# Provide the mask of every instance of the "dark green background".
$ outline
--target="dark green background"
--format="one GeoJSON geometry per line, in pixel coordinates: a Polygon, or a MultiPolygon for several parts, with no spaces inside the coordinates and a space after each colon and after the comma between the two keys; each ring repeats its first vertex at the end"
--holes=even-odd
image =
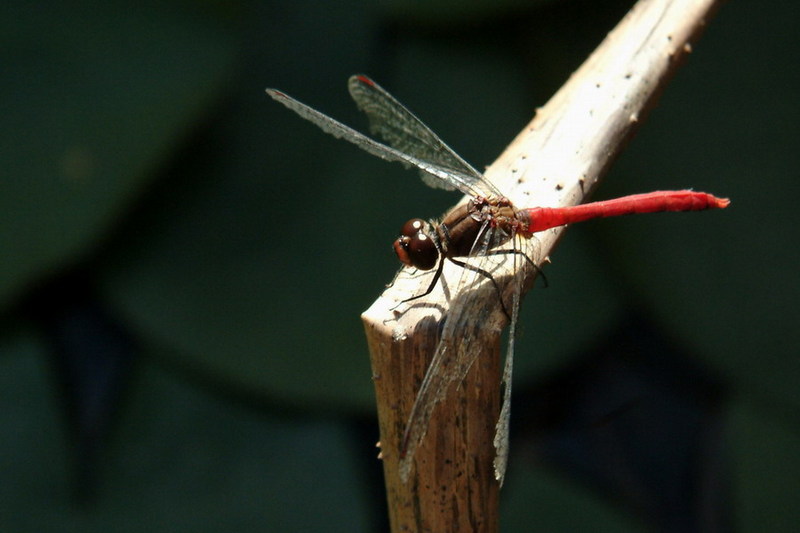
{"type": "MultiPolygon", "coordinates": [[[[2,126],[0,133],[0,435],[0,529],[4,531],[382,531],[386,526],[368,357],[359,317],[398,268],[389,245],[400,225],[411,216],[437,217],[458,195],[425,188],[412,172],[384,163],[320,132],[268,98],[263,88],[276,87],[362,130],[364,123],[346,93],[347,76],[362,71],[377,79],[478,168],[488,165],[623,15],[631,3],[618,1],[304,2],[74,2],[0,7],[2,126]]],[[[798,209],[800,90],[796,3],[733,1],[717,15],[639,133],[596,194],[597,199],[657,189],[697,188],[733,199],[728,211],[654,216],[592,222],[570,229],[547,269],[550,288],[534,290],[526,299],[517,357],[510,471],[501,497],[505,531],[788,530],[800,520],[800,409],[798,209]]]]}

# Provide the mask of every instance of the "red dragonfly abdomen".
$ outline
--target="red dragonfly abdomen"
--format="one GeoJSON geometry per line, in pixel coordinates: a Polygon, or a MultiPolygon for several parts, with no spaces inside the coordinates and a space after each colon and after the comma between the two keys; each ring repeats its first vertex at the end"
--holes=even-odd
{"type": "Polygon", "coordinates": [[[684,190],[680,191],[661,191],[632,195],[610,200],[600,201],[574,206],[550,208],[546,207],[527,208],[519,211],[529,220],[521,220],[527,223],[527,233],[531,234],[560,226],[594,218],[609,217],[632,214],[674,211],[693,211],[728,207],[730,200],[716,197],[708,193],[684,190]]]}

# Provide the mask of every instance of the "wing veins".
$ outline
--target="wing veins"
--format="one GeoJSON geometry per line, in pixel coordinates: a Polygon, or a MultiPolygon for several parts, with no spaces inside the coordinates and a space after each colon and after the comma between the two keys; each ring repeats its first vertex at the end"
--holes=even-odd
{"type": "MultiPolygon", "coordinates": [[[[346,140],[372,155],[391,162],[399,162],[408,167],[414,167],[424,173],[439,178],[434,183],[453,181],[462,192],[476,196],[486,195],[482,188],[478,188],[475,177],[465,174],[459,170],[446,168],[434,162],[424,160],[379,142],[289,96],[279,91],[272,89],[267,89],[266,93],[275,100],[296,113],[301,117],[313,123],[325,132],[339,139],[346,140]]],[[[431,185],[432,181],[425,180],[426,184],[431,185]]]]}

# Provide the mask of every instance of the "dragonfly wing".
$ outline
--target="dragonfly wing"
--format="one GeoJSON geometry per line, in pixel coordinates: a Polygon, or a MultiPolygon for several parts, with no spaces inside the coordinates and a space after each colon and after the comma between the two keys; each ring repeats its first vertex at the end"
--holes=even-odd
{"type": "MultiPolygon", "coordinates": [[[[506,304],[511,320],[508,343],[502,379],[504,387],[502,407],[496,424],[493,443],[496,451],[494,462],[495,477],[502,487],[506,470],[509,448],[509,424],[511,403],[513,359],[521,297],[528,269],[535,267],[528,258],[532,257],[534,242],[516,235],[510,238],[504,250],[511,253],[492,254],[494,243],[504,238],[493,233],[502,230],[486,225],[473,246],[467,261],[469,268],[465,268],[455,288],[458,307],[453,305],[442,330],[442,337],[420,388],[407,425],[402,445],[403,452],[400,464],[401,479],[406,480],[410,472],[415,450],[424,437],[435,407],[446,397],[453,384],[460,384],[465,378],[470,368],[480,354],[485,340],[485,327],[490,310],[480,298],[478,291],[473,290],[477,283],[487,278],[476,270],[496,275],[508,268],[506,261],[513,260],[511,267],[511,290],[510,307],[506,304]]],[[[507,294],[501,285],[498,290],[507,294]]]]}
{"type": "MultiPolygon", "coordinates": [[[[496,451],[494,462],[495,477],[502,488],[506,471],[509,449],[510,417],[514,347],[516,336],[516,328],[519,314],[520,302],[524,281],[524,270],[517,267],[516,262],[518,258],[515,253],[514,257],[515,263],[513,281],[515,287],[512,295],[510,325],[508,336],[508,345],[505,360],[502,380],[503,390],[503,401],[500,414],[497,421],[493,443],[496,451]]],[[[517,236],[513,238],[518,242],[523,241],[517,236]]]]}
{"type": "Polygon", "coordinates": [[[463,350],[453,344],[455,337],[452,333],[447,333],[447,323],[442,337],[416,397],[405,431],[401,448],[401,456],[399,466],[399,474],[402,481],[407,482],[410,473],[416,451],[426,433],[435,407],[446,397],[451,385],[456,381],[463,378],[468,370],[468,366],[461,371],[459,367],[464,367],[458,361],[463,350]]]}
{"type": "Polygon", "coordinates": [[[368,153],[388,161],[399,162],[408,167],[416,167],[422,173],[438,183],[455,182],[457,186],[467,194],[484,195],[481,189],[473,188],[474,178],[459,171],[444,168],[432,162],[424,160],[381,143],[306,105],[280,91],[273,89],[266,89],[268,95],[303,118],[315,124],[325,132],[335,137],[349,141],[368,153]]]}
{"type": "Polygon", "coordinates": [[[510,338],[504,366],[503,376],[502,380],[504,389],[502,408],[496,425],[495,434],[493,442],[496,452],[494,463],[495,478],[502,487],[506,470],[509,450],[510,418],[512,376],[514,335],[516,316],[517,304],[512,304],[514,307],[512,312],[514,319],[509,332],[510,338]]]}
{"type": "MultiPolygon", "coordinates": [[[[485,329],[488,315],[494,309],[481,304],[479,300],[483,297],[476,284],[486,278],[473,269],[464,268],[453,291],[454,299],[444,323],[440,340],[416,397],[405,431],[401,447],[401,456],[399,471],[401,478],[404,482],[408,479],[416,450],[426,434],[435,407],[446,398],[453,386],[462,383],[472,365],[481,352],[486,334],[485,329]]],[[[473,254],[484,255],[492,239],[492,232],[496,230],[486,221],[473,248],[473,254]]]]}
{"type": "Polygon", "coordinates": [[[499,191],[485,180],[481,174],[441,140],[437,135],[409,110],[371,79],[363,75],[355,75],[350,78],[348,84],[350,93],[359,108],[367,115],[372,133],[381,137],[390,145],[400,151],[440,167],[453,174],[443,181],[438,175],[422,174],[423,181],[431,187],[451,190],[458,189],[467,194],[483,196],[502,196],[499,191]]]}
{"type": "Polygon", "coordinates": [[[523,238],[517,234],[513,238],[515,252],[513,256],[514,260],[512,281],[514,285],[511,301],[508,343],[502,379],[504,390],[502,408],[496,425],[495,434],[493,442],[496,452],[494,463],[495,477],[502,487],[507,465],[509,449],[510,418],[513,360],[520,306],[526,277],[529,268],[537,269],[529,259],[534,256],[535,240],[523,238]]]}

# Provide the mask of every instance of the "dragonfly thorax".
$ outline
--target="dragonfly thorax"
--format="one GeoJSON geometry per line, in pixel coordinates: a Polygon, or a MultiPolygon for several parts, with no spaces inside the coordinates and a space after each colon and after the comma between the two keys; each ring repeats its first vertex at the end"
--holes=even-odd
{"type": "Polygon", "coordinates": [[[517,218],[517,212],[506,198],[476,198],[454,208],[446,215],[437,228],[441,253],[448,258],[473,256],[477,252],[491,250],[504,244],[518,231],[520,224],[517,218]]]}

